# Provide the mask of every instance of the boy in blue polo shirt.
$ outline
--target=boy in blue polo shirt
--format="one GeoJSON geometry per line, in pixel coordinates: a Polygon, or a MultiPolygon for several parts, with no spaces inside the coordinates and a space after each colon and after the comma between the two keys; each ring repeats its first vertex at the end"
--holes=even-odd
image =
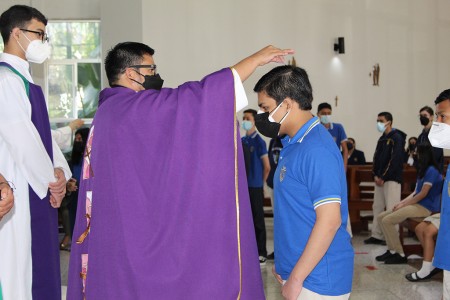
{"type": "MultiPolygon", "coordinates": [[[[438,232],[434,257],[433,265],[444,270],[443,287],[443,300],[450,300],[450,261],[448,253],[450,246],[450,167],[448,167],[442,191],[441,206],[441,223],[438,232]]],[[[428,138],[433,147],[448,149],[450,149],[450,89],[447,89],[438,96],[435,101],[437,122],[434,122],[429,133],[428,138]]]]}
{"type": "Polygon", "coordinates": [[[244,153],[244,157],[246,168],[248,186],[256,238],[258,248],[260,265],[264,265],[267,259],[266,238],[266,232],[264,216],[264,195],[263,186],[270,172],[270,166],[266,144],[265,142],[256,131],[254,119],[257,113],[257,111],[253,109],[248,109],[244,111],[242,126],[245,131],[246,129],[246,135],[241,139],[244,153]]]}
{"type": "Polygon", "coordinates": [[[333,139],[325,127],[321,126],[319,119],[311,114],[312,90],[305,70],[292,66],[281,66],[275,68],[266,74],[259,80],[254,89],[258,94],[258,106],[267,108],[265,113],[257,115],[255,119],[257,129],[262,134],[272,138],[286,134],[274,179],[275,204],[274,208],[274,243],[276,255],[274,273],[279,282],[283,284],[282,295],[287,299],[349,299],[352,283],[354,254],[350,241],[350,236],[346,230],[348,212],[346,179],[342,156],[333,139]]]}
{"type": "Polygon", "coordinates": [[[347,168],[348,157],[347,136],[345,132],[344,127],[339,123],[335,123],[331,122],[332,106],[328,103],[325,102],[318,105],[317,114],[322,124],[326,128],[333,138],[338,148],[341,149],[342,147],[342,153],[345,169],[347,168]]]}

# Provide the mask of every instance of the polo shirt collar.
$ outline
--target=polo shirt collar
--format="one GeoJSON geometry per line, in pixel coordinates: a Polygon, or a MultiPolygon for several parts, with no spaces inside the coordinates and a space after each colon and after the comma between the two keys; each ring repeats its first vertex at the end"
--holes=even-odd
{"type": "Polygon", "coordinates": [[[285,147],[292,144],[297,143],[301,143],[308,133],[316,126],[320,124],[320,121],[318,117],[313,117],[304,124],[295,135],[292,139],[288,136],[282,139],[283,146],[285,147]]]}

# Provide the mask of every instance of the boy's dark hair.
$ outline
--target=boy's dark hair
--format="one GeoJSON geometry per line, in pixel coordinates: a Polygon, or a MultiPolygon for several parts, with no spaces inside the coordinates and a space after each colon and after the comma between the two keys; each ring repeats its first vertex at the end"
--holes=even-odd
{"type": "Polygon", "coordinates": [[[322,109],[327,108],[331,110],[332,110],[332,108],[330,104],[325,102],[324,103],[320,103],[318,106],[317,110],[318,114],[322,109]]]}
{"type": "Polygon", "coordinates": [[[275,100],[278,105],[285,99],[289,97],[289,98],[297,102],[302,110],[311,110],[313,98],[311,85],[307,74],[305,70],[301,68],[289,65],[276,67],[261,77],[254,87],[254,92],[260,93],[264,91],[267,95],[275,100]]]}
{"type": "Polygon", "coordinates": [[[392,114],[388,112],[382,112],[378,114],[379,117],[383,117],[387,120],[385,121],[391,121],[391,125],[392,127],[393,119],[392,114]]]}
{"type": "Polygon", "coordinates": [[[143,57],[146,53],[151,56],[156,52],[151,48],[143,43],[133,42],[124,42],[118,44],[108,52],[105,61],[105,69],[108,80],[110,86],[117,82],[119,75],[124,73],[127,68],[133,65],[139,65],[143,61],[143,57]]]}
{"type": "Polygon", "coordinates": [[[257,111],[253,109],[248,109],[243,112],[244,114],[247,113],[251,113],[253,116],[255,118],[257,114],[257,111]]]}
{"type": "Polygon", "coordinates": [[[447,89],[440,93],[438,97],[436,98],[435,103],[436,104],[440,103],[441,102],[446,100],[450,100],[450,89],[447,89]]]}
{"type": "Polygon", "coordinates": [[[40,12],[36,9],[32,7],[24,5],[14,5],[4,12],[2,14],[0,17],[0,30],[3,41],[5,45],[8,43],[12,30],[17,27],[24,30],[33,19],[35,19],[47,26],[47,18],[40,12]]]}

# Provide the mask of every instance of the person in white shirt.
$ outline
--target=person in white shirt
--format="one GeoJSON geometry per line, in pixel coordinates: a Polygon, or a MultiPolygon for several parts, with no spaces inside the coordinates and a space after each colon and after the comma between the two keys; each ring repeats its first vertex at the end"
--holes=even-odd
{"type": "Polygon", "coordinates": [[[59,259],[57,210],[65,194],[66,182],[71,176],[70,169],[59,148],[52,138],[46,104],[41,88],[34,83],[29,71],[30,67],[29,62],[42,63],[49,55],[48,39],[45,30],[47,20],[44,15],[32,7],[21,5],[14,5],[0,15],[0,29],[5,47],[0,57],[0,169],[4,177],[14,183],[16,190],[14,208],[0,220],[0,279],[4,299],[32,299],[61,300],[61,285],[59,259]]]}
{"type": "Polygon", "coordinates": [[[69,150],[70,152],[70,148],[72,140],[72,133],[83,126],[84,125],[84,121],[80,119],[75,119],[69,123],[69,125],[62,127],[56,129],[51,131],[52,135],[53,138],[59,147],[62,151],[69,150]]]}

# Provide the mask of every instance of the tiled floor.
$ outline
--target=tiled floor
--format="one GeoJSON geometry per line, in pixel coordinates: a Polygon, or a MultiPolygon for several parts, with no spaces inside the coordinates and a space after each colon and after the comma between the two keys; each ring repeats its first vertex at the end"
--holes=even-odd
{"type": "MultiPolygon", "coordinates": [[[[355,300],[395,300],[399,299],[416,300],[440,300],[442,297],[442,274],[435,276],[432,280],[427,282],[411,283],[404,278],[405,274],[416,271],[416,268],[421,266],[421,258],[410,258],[407,265],[386,265],[375,261],[375,256],[382,254],[386,251],[386,246],[363,245],[363,240],[369,236],[368,231],[354,236],[353,241],[355,252],[355,265],[353,281],[353,288],[350,299],[355,300]]],[[[266,265],[261,267],[262,276],[264,281],[264,288],[267,300],[282,300],[283,298],[280,293],[280,287],[274,278],[271,272],[273,261],[268,261],[266,265]]],[[[67,267],[69,256],[69,252],[61,251],[61,258],[63,299],[65,299],[65,292],[67,281],[67,267]]],[[[267,246],[269,253],[273,251],[273,221],[270,217],[266,219],[267,235],[267,246]]]]}

